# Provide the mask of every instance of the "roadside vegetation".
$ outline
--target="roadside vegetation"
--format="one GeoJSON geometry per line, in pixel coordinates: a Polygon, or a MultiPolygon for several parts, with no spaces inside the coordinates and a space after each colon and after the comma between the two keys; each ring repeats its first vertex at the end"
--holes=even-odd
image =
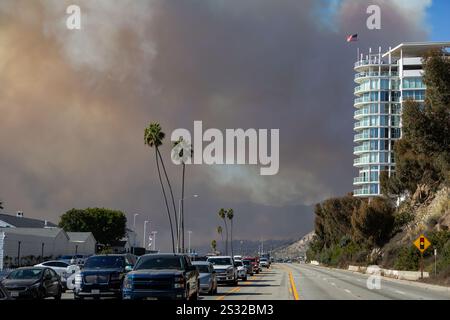
{"type": "Polygon", "coordinates": [[[423,57],[424,67],[424,82],[427,87],[425,104],[410,101],[405,103],[402,118],[403,129],[402,138],[394,145],[394,154],[396,161],[396,174],[389,176],[385,172],[380,177],[383,197],[368,200],[355,198],[350,194],[340,198],[328,199],[315,206],[315,235],[306,254],[308,260],[316,260],[326,265],[344,267],[351,264],[362,265],[377,264],[387,268],[394,268],[400,270],[419,270],[420,252],[411,243],[423,232],[433,245],[424,253],[425,271],[430,272],[431,281],[450,284],[450,118],[450,60],[438,51],[433,51],[423,57]],[[437,249],[436,270],[435,269],[433,250],[437,249]],[[397,206],[397,199],[404,200],[397,206]]]}

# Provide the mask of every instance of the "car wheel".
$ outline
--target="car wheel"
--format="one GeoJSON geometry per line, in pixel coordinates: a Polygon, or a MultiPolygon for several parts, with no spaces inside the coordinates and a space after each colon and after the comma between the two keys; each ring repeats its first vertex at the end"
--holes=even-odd
{"type": "Polygon", "coordinates": [[[60,287],[57,294],[54,298],[56,299],[54,300],[61,300],[63,291],[62,287],[60,287]]]}

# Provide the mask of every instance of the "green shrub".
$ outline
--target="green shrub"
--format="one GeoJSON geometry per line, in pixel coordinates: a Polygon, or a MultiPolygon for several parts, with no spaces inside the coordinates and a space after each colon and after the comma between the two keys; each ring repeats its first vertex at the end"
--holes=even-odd
{"type": "Polygon", "coordinates": [[[398,270],[414,271],[419,269],[420,255],[419,251],[414,247],[413,246],[406,248],[404,247],[400,249],[397,257],[394,263],[394,268],[398,270]]]}

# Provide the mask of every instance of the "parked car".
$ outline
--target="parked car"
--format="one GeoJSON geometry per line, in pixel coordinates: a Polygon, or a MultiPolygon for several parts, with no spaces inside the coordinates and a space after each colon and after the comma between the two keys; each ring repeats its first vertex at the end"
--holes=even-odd
{"type": "Polygon", "coordinates": [[[86,297],[92,297],[97,299],[103,297],[109,297],[122,298],[122,285],[125,274],[132,270],[136,260],[134,255],[128,254],[112,254],[110,255],[96,255],[89,257],[86,261],[82,270],[75,275],[74,298],[77,299],[82,299],[86,297]]]}
{"type": "Polygon", "coordinates": [[[55,271],[55,272],[60,276],[63,287],[63,289],[67,289],[67,278],[71,276],[73,274],[80,271],[80,267],[76,265],[72,265],[64,261],[54,260],[56,261],[48,261],[35,265],[35,267],[48,267],[55,271]]]}
{"type": "Polygon", "coordinates": [[[247,272],[250,276],[253,276],[254,275],[254,271],[252,262],[249,260],[245,259],[241,261],[243,262],[243,263],[246,268],[247,272]]]}
{"type": "Polygon", "coordinates": [[[258,257],[252,257],[248,256],[250,257],[245,257],[244,260],[249,260],[251,263],[253,267],[253,272],[257,274],[260,272],[259,259],[258,257]]]}
{"type": "Polygon", "coordinates": [[[269,268],[270,266],[270,264],[267,258],[263,257],[261,258],[260,259],[260,266],[262,267],[269,268]]]}
{"type": "Polygon", "coordinates": [[[0,301],[11,300],[11,298],[8,291],[5,288],[1,283],[0,281],[0,301]]]}
{"type": "Polygon", "coordinates": [[[22,267],[24,268],[19,268],[9,273],[7,277],[2,280],[2,283],[13,299],[43,299],[49,297],[53,297],[58,300],[61,299],[63,290],[60,278],[56,272],[49,268],[45,267],[22,267]]]}
{"type": "Polygon", "coordinates": [[[242,261],[243,260],[235,260],[234,264],[237,269],[237,274],[238,278],[244,280],[242,281],[247,281],[247,269],[244,265],[242,261]]]}
{"type": "Polygon", "coordinates": [[[132,272],[128,273],[123,284],[123,299],[139,300],[171,299],[176,300],[197,300],[200,290],[199,277],[199,273],[197,269],[191,262],[189,256],[182,254],[147,254],[139,258],[132,272]]]}
{"type": "Polygon", "coordinates": [[[206,293],[210,295],[217,293],[217,289],[218,285],[217,280],[216,273],[213,266],[210,262],[202,261],[196,261],[192,262],[199,272],[200,288],[200,293],[206,293]]]}
{"type": "Polygon", "coordinates": [[[213,264],[214,269],[217,275],[217,281],[220,283],[226,283],[236,285],[238,284],[238,280],[237,269],[234,265],[233,257],[229,256],[216,256],[212,257],[209,257],[207,261],[213,264]]]}

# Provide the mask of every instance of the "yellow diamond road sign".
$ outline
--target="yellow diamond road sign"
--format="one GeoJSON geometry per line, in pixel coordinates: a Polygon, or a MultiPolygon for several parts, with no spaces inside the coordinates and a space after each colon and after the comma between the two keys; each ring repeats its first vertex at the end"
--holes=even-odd
{"type": "Polygon", "coordinates": [[[431,244],[427,238],[423,235],[420,235],[414,242],[414,244],[418,249],[422,254],[431,244]]]}

